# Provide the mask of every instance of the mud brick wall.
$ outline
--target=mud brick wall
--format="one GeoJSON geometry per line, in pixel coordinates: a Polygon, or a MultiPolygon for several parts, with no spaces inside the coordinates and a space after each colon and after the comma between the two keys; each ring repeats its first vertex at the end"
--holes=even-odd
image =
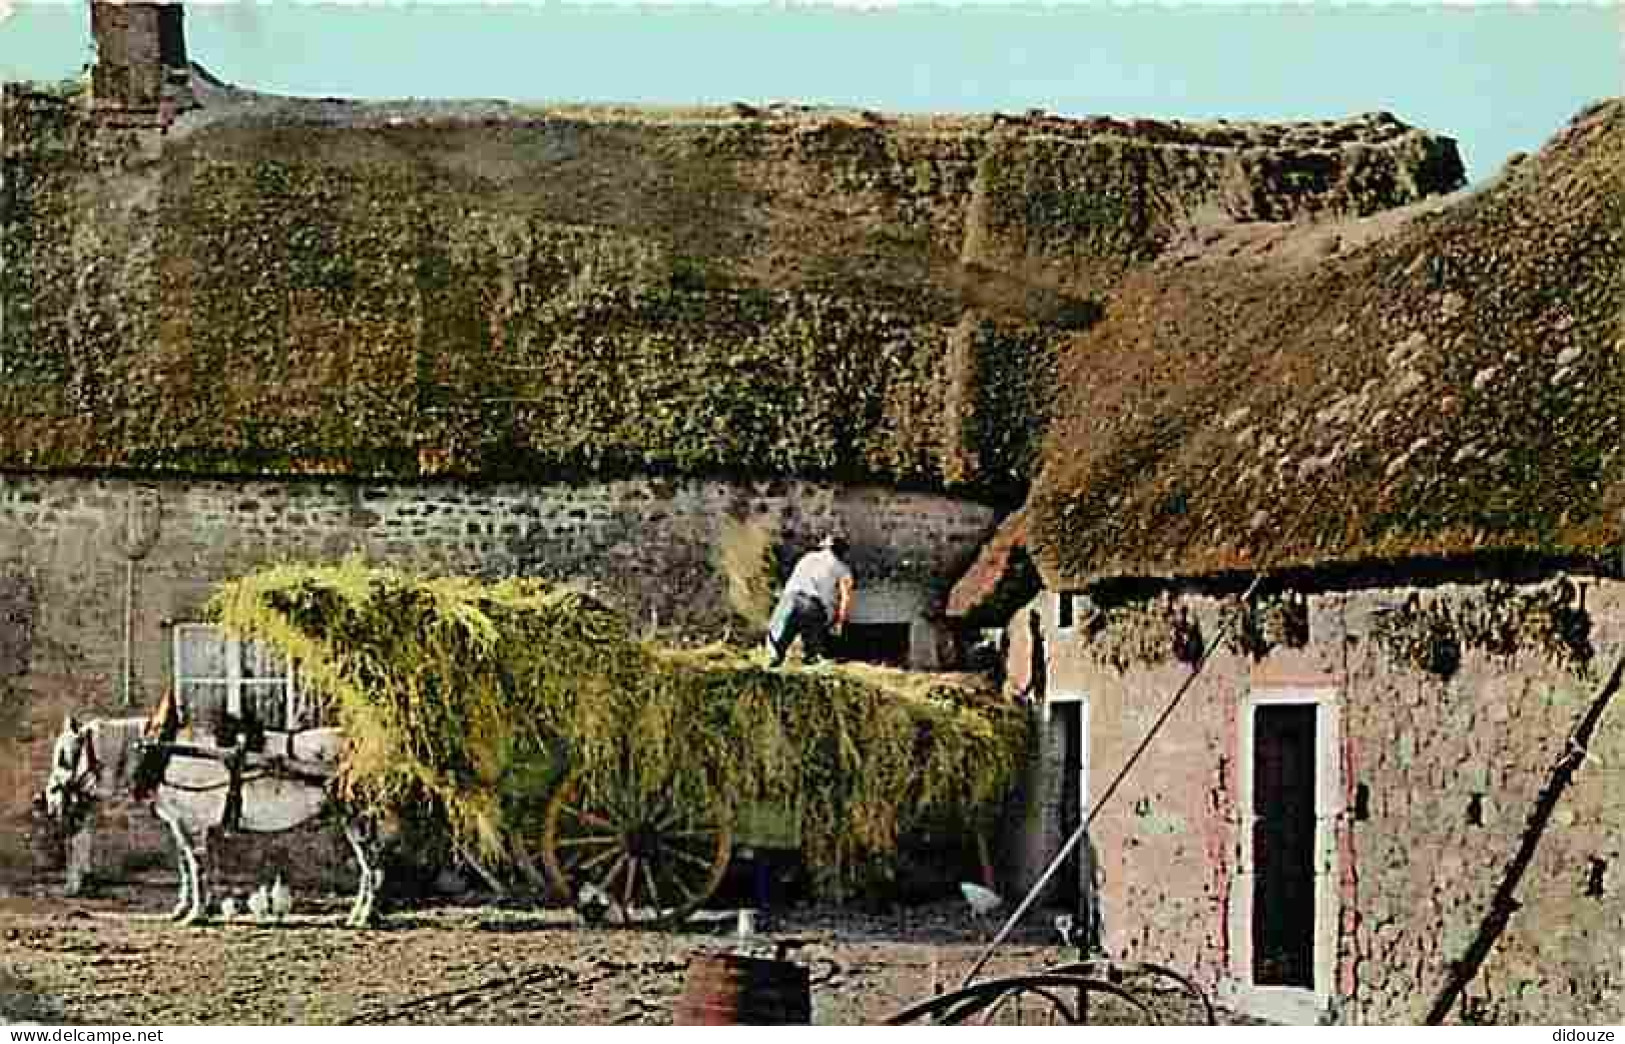
{"type": "MultiPolygon", "coordinates": [[[[1225,693],[1237,691],[1216,662],[1186,696],[1183,710],[1163,732],[1153,752],[1098,815],[1090,835],[1101,861],[1104,942],[1109,952],[1196,970],[1210,987],[1218,982],[1214,970],[1223,967],[1227,854],[1219,838],[1234,829],[1223,755],[1228,726],[1225,693]]],[[[1177,663],[1146,667],[1121,677],[1087,659],[1077,630],[1058,630],[1055,597],[1046,591],[1028,607],[1041,613],[1048,675],[1044,687],[1049,698],[1085,696],[1089,709],[1089,797],[1096,802],[1188,671],[1177,663]]],[[[1023,688],[1031,682],[1031,639],[1024,610],[1010,631],[1010,674],[1012,683],[1023,688]]],[[[1064,840],[1053,812],[1037,816],[1043,827],[1042,853],[1028,853],[1035,878],[1064,840]]],[[[1046,781],[1039,792],[1060,795],[1059,781],[1046,781]]],[[[1045,766],[1059,772],[1061,765],[1057,750],[1045,766]]]]}
{"type": "MultiPolygon", "coordinates": [[[[992,508],[940,496],[790,481],[632,480],[585,485],[370,484],[341,481],[158,481],[0,474],[0,822],[0,875],[23,876],[52,865],[50,855],[27,821],[28,800],[40,787],[63,712],[120,716],[144,714],[171,679],[171,623],[196,619],[215,582],[279,560],[336,560],[351,554],[428,572],[543,576],[582,583],[643,625],[710,635],[730,626],[726,601],[711,561],[722,522],[728,516],[765,518],[792,554],[810,545],[825,528],[841,527],[852,540],[861,606],[863,584],[917,594],[910,604],[931,606],[993,526],[992,508]],[[133,574],[132,706],[122,705],[125,586],[133,574]]],[[[98,853],[106,872],[118,861],[148,858],[158,836],[135,821],[133,840],[98,853]]]]}
{"type": "MultiPolygon", "coordinates": [[[[1248,700],[1283,690],[1333,688],[1337,793],[1330,798],[1330,875],[1331,1016],[1341,1022],[1378,1024],[1417,1023],[1479,930],[1554,765],[1625,648],[1625,584],[1585,580],[1594,655],[1590,676],[1582,677],[1527,644],[1509,662],[1464,645],[1460,667],[1447,680],[1398,662],[1374,636],[1382,611],[1402,605],[1412,593],[1470,611],[1486,590],[1479,584],[1326,592],[1310,596],[1310,643],[1299,651],[1275,647],[1260,661],[1221,649],[1098,821],[1093,834],[1103,862],[1106,945],[1116,955],[1168,962],[1229,993],[1247,973],[1248,924],[1242,917],[1250,810],[1242,807],[1243,719],[1248,700]]],[[[1461,1022],[1615,1022],[1625,1015],[1625,908],[1621,904],[1622,825],[1625,821],[1625,700],[1616,699],[1603,715],[1583,766],[1561,798],[1516,894],[1521,905],[1454,1013],[1461,1022]]],[[[1119,670],[1102,662],[1103,638],[1056,630],[1056,595],[1045,592],[1032,605],[1044,615],[1051,690],[1082,690],[1091,700],[1091,790],[1097,798],[1189,671],[1166,655],[1119,670]]],[[[1188,594],[1180,599],[1210,637],[1218,633],[1220,602],[1188,594]]],[[[1010,629],[1012,671],[1024,669],[1031,646],[1024,621],[1010,629]]]]}

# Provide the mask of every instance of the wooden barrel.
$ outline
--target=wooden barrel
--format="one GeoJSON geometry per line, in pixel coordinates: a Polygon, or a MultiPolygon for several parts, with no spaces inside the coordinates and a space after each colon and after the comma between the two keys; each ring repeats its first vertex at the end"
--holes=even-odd
{"type": "Polygon", "coordinates": [[[681,1026],[726,1025],[809,1025],[811,1017],[809,970],[792,962],[721,953],[696,955],[689,963],[683,992],[674,1010],[674,1024],[681,1026]]]}

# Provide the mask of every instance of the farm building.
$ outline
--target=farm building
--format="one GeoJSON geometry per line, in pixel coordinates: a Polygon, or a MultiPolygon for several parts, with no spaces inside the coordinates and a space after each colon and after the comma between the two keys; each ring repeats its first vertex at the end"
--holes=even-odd
{"type": "MultiPolygon", "coordinates": [[[[410,569],[578,581],[648,629],[711,637],[733,629],[715,556],[726,519],[760,520],[790,553],[833,525],[851,536],[861,588],[850,655],[923,668],[953,664],[975,631],[1002,631],[1008,691],[1031,701],[1044,742],[1028,771],[1027,814],[1004,847],[1010,886],[1033,881],[1200,663],[1196,680],[1097,818],[1060,897],[1083,890],[1103,948],[1191,969],[1236,1005],[1294,1020],[1417,1021],[1444,1005],[1454,1020],[1618,1021],[1622,1014],[1618,666],[1625,651],[1620,410],[1625,381],[1625,104],[1585,110],[1543,149],[1466,196],[1453,143],[1378,113],[1334,123],[1201,125],[1045,116],[911,117],[781,106],[678,110],[293,100],[225,86],[188,60],[178,6],[91,4],[99,61],[88,85],[6,85],[0,100],[0,791],[0,880],[37,880],[50,869],[28,842],[27,805],[64,709],[124,714],[171,688],[302,721],[308,694],[288,668],[200,623],[215,585],[281,559],[332,563],[352,553],[410,569]]],[[[137,866],[159,842],[134,826],[103,869],[137,866]]],[[[347,872],[317,846],[296,867],[316,878],[347,872]]]]}
{"type": "Polygon", "coordinates": [[[1023,878],[1030,882],[1118,772],[1204,655],[1201,673],[1089,831],[1088,860],[1068,867],[1068,886],[1088,890],[1107,951],[1194,969],[1235,1004],[1282,1018],[1413,1024],[1446,1007],[1453,1021],[1617,1022],[1625,1011],[1625,914],[1617,884],[1625,813],[1625,710],[1617,696],[1625,648],[1622,530],[1625,501],[1625,106],[1614,100],[1583,111],[1542,149],[1470,195],[1326,227],[1233,230],[1201,251],[1166,256],[1116,287],[1104,319],[1070,346],[1031,494],[952,593],[949,611],[970,623],[1005,627],[1011,688],[1035,696],[1046,740],[1030,781],[1023,878]]]}
{"type": "Polygon", "coordinates": [[[0,792],[0,867],[13,878],[35,875],[38,855],[16,840],[63,711],[129,713],[175,685],[300,719],[302,690],[287,668],[198,625],[203,600],[218,582],[285,558],[329,563],[357,551],[380,563],[428,570],[577,581],[648,627],[713,636],[731,628],[714,559],[724,519],[761,519],[791,553],[833,525],[851,537],[860,587],[851,655],[922,667],[951,663],[961,644],[943,606],[949,588],[1028,486],[1064,349],[1098,321],[1116,286],[1215,229],[1265,229],[1296,219],[1359,218],[1456,188],[1463,171],[1452,142],[1378,114],[1325,123],[1203,125],[1044,116],[926,117],[744,104],[714,109],[531,108],[497,103],[356,103],[271,97],[223,84],[188,59],[178,6],[90,4],[99,57],[88,84],[5,86],[0,117],[6,267],[0,277],[0,589],[4,612],[0,792]]]}

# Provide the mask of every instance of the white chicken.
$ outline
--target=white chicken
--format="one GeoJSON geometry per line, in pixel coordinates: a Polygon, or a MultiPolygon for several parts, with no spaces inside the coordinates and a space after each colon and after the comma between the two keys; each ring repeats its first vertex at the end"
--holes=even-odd
{"type": "Polygon", "coordinates": [[[293,903],[291,892],[280,874],[278,874],[269,894],[270,906],[270,911],[275,920],[279,922],[291,912],[293,903]]]}
{"type": "Polygon", "coordinates": [[[967,903],[980,930],[991,931],[988,919],[1005,904],[1003,897],[986,887],[969,882],[960,882],[960,890],[967,903]]]}
{"type": "Polygon", "coordinates": [[[612,904],[610,897],[599,887],[589,882],[584,884],[579,890],[576,905],[583,922],[590,926],[601,924],[612,904]]]}
{"type": "Polygon", "coordinates": [[[271,905],[269,891],[266,886],[262,885],[248,897],[247,904],[249,912],[256,921],[263,921],[270,911],[271,905]]]}
{"type": "Polygon", "coordinates": [[[961,882],[960,887],[962,894],[976,916],[985,917],[999,909],[1005,903],[1001,895],[987,888],[970,882],[961,882]]]}
{"type": "Polygon", "coordinates": [[[1069,913],[1055,915],[1054,925],[1061,939],[1061,946],[1074,946],[1075,919],[1074,915],[1069,913]]]}
{"type": "Polygon", "coordinates": [[[241,907],[237,897],[227,896],[221,901],[220,908],[222,918],[227,921],[236,920],[241,914],[241,907]]]}

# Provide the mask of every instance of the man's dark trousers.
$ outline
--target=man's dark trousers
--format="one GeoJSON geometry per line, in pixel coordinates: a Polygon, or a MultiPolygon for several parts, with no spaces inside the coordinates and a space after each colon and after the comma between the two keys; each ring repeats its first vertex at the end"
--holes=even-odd
{"type": "Polygon", "coordinates": [[[771,649],[773,666],[780,664],[799,635],[802,640],[804,660],[808,664],[816,662],[824,655],[829,628],[829,615],[824,605],[816,596],[803,592],[786,592],[779,600],[768,628],[768,642],[771,649]]]}

